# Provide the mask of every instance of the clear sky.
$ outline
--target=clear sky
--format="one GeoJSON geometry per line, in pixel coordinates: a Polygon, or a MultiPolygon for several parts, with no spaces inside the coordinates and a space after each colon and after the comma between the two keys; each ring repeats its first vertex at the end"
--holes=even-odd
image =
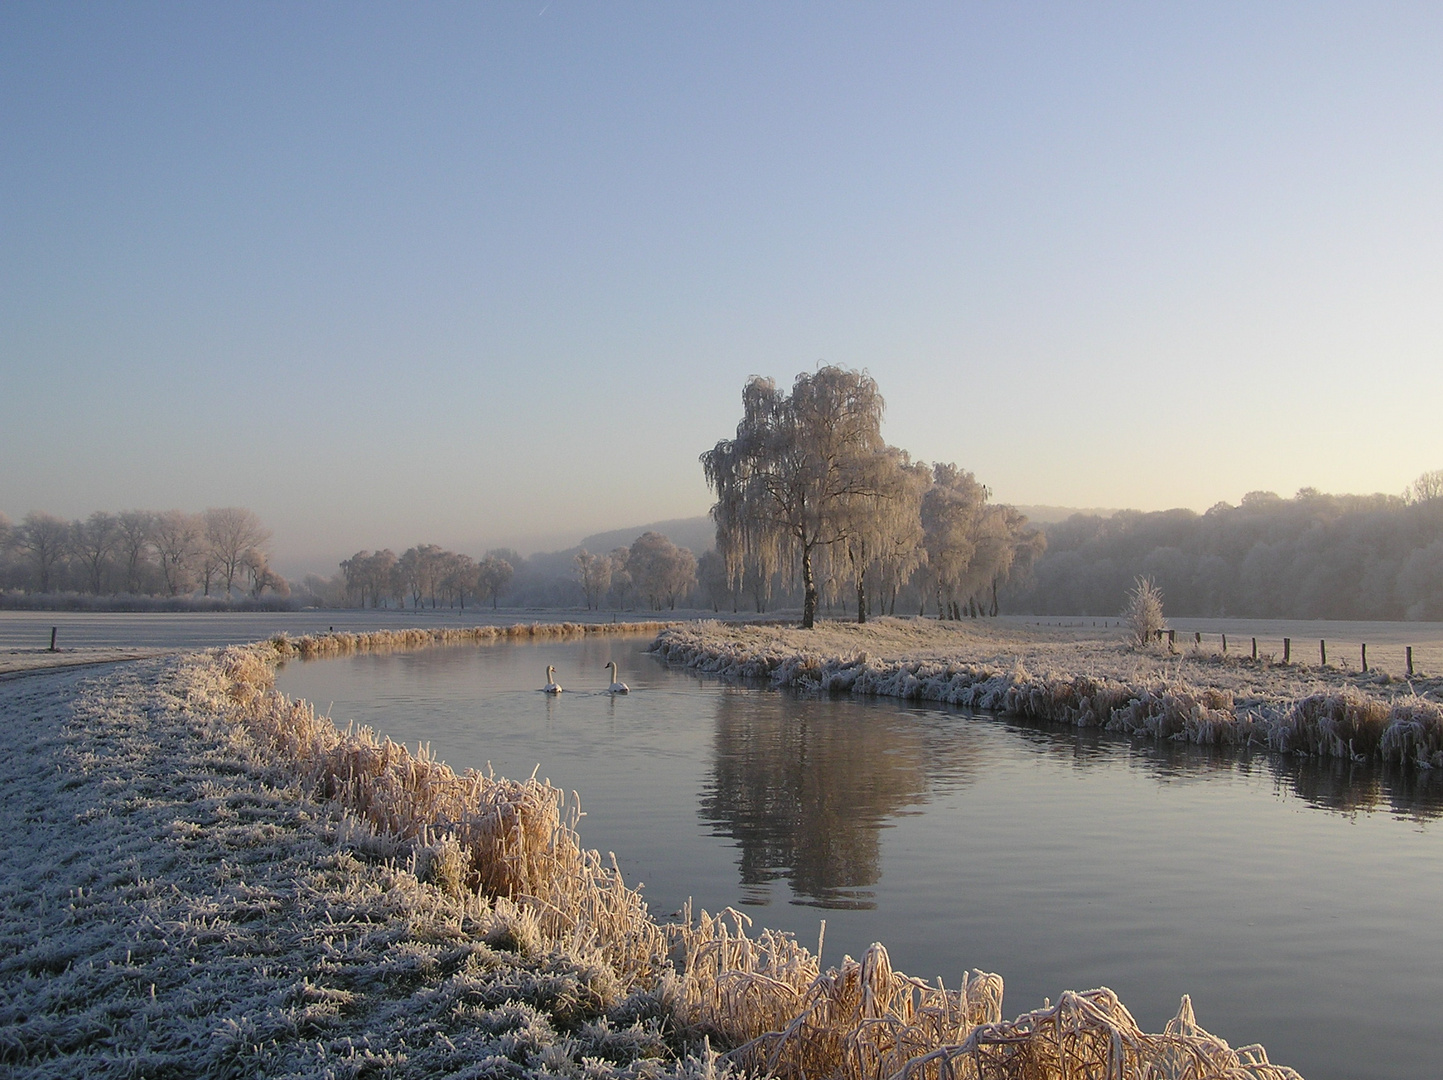
{"type": "Polygon", "coordinates": [[[0,24],[0,512],[81,516],[93,510],[248,505],[274,528],[277,562],[329,564],[363,546],[562,546],[592,531],[705,512],[710,501],[696,456],[734,431],[749,374],[790,379],[822,362],[869,369],[888,400],[886,438],[921,459],[958,461],[1009,502],[1200,509],[1254,489],[1400,492],[1420,471],[1443,467],[1443,10],[1437,3],[840,4],[110,4],[7,1],[0,24]]]}

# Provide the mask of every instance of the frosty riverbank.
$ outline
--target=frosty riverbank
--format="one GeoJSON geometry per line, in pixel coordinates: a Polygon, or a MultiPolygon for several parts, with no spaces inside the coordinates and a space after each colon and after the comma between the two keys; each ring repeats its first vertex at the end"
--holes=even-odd
{"type": "Polygon", "coordinates": [[[1199,649],[1133,648],[1116,631],[1089,635],[1004,624],[885,618],[866,624],[824,623],[811,630],[705,623],[668,628],[659,635],[653,651],[666,661],[729,677],[763,679],[775,686],[943,702],[1034,719],[1203,744],[1255,744],[1282,752],[1345,758],[1375,758],[1428,768],[1443,767],[1443,677],[1402,678],[1378,668],[1366,673],[1335,667],[1313,667],[1199,649]]]}
{"type": "Polygon", "coordinates": [[[683,927],[659,926],[608,866],[581,848],[552,789],[453,771],[362,733],[347,733],[269,690],[272,665],[294,646],[283,643],[38,675],[0,685],[0,708],[9,738],[0,801],[8,847],[0,896],[0,1061],[14,1075],[522,1076],[697,1075],[713,1070],[702,1039],[734,1052],[737,1064],[782,1075],[890,1076],[934,1074],[943,1055],[959,1076],[1011,1077],[1023,1061],[1066,1051],[1076,1061],[1195,1059],[1197,1076],[1290,1076],[1199,1031],[1185,1008],[1169,1033],[1145,1036],[1106,990],[1070,995],[1013,1023],[1000,1023],[1001,979],[976,972],[957,990],[930,987],[892,972],[880,947],[827,972],[796,942],[702,917],[683,927]]]}

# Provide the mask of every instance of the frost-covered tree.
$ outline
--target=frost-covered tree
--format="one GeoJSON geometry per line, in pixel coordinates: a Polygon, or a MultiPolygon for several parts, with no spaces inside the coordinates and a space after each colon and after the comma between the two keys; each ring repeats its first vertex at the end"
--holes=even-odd
{"type": "Polygon", "coordinates": [[[708,550],[697,559],[697,578],[703,594],[715,612],[720,612],[724,606],[729,606],[734,613],[737,609],[737,593],[727,572],[725,560],[714,550],[708,550]]]}
{"type": "Polygon", "coordinates": [[[601,597],[605,595],[610,586],[612,577],[612,562],[609,556],[604,554],[592,554],[583,547],[574,558],[577,579],[581,585],[588,610],[596,608],[601,597]]]}
{"type": "Polygon", "coordinates": [[[949,463],[934,463],[933,482],[921,500],[921,519],[925,540],[927,577],[935,597],[938,617],[945,618],[956,614],[956,602],[965,585],[978,545],[980,521],[990,492],[972,473],[949,463]]]}
{"type": "Polygon", "coordinates": [[[125,592],[134,593],[141,589],[148,572],[148,561],[155,524],[156,516],[153,512],[144,510],[128,510],[117,515],[116,522],[119,554],[125,568],[125,592]]]}
{"type": "Polygon", "coordinates": [[[650,531],[637,538],[630,548],[626,565],[636,589],[646,597],[653,611],[660,611],[664,605],[674,609],[677,599],[696,587],[696,560],[691,551],[677,546],[666,536],[650,531]]]}
{"type": "Polygon", "coordinates": [[[615,608],[627,608],[633,587],[633,578],[627,567],[630,554],[629,548],[619,547],[612,550],[606,557],[610,565],[610,586],[607,593],[608,600],[615,608]]]}
{"type": "Polygon", "coordinates": [[[874,380],[866,373],[828,366],[797,376],[790,395],[779,390],[773,380],[754,376],[743,389],[743,415],[734,439],[720,441],[701,457],[707,481],[718,497],[711,513],[717,525],[718,547],[736,580],[750,559],[766,577],[785,562],[799,565],[803,589],[803,628],[813,627],[819,598],[816,564],[826,549],[847,543],[864,525],[867,516],[886,495],[888,450],[879,430],[885,404],[874,380]]]}
{"type": "Polygon", "coordinates": [[[47,512],[39,511],[27,514],[18,531],[21,550],[26,554],[34,572],[34,579],[40,593],[48,593],[57,585],[58,572],[69,549],[70,527],[66,521],[47,512]]]}
{"type": "Polygon", "coordinates": [[[889,587],[894,597],[897,588],[926,556],[920,519],[921,500],[929,482],[926,467],[915,466],[905,452],[888,448],[877,459],[876,491],[858,509],[856,523],[845,543],[847,562],[855,589],[857,622],[866,623],[869,606],[869,583],[880,587],[884,597],[889,587]]]}
{"type": "Polygon", "coordinates": [[[997,590],[1020,557],[1028,566],[1045,545],[1045,538],[1037,530],[1029,528],[1027,518],[1010,505],[989,503],[990,493],[971,473],[949,463],[934,463],[932,485],[923,496],[921,515],[927,557],[925,574],[935,598],[939,618],[960,618],[964,607],[975,614],[985,611],[989,590],[992,615],[998,612],[997,590]]]}
{"type": "Polygon", "coordinates": [[[121,536],[115,515],[102,511],[96,511],[83,521],[75,521],[71,527],[71,538],[72,550],[76,558],[84,568],[88,590],[95,595],[106,593],[111,562],[121,542],[121,536]]]}
{"type": "Polygon", "coordinates": [[[421,608],[423,599],[429,598],[433,610],[436,606],[437,593],[445,573],[447,552],[436,544],[422,544],[410,548],[399,557],[397,568],[412,598],[413,608],[421,608]]]}
{"type": "Polygon", "coordinates": [[[171,509],[156,516],[151,535],[150,543],[156,554],[165,588],[169,595],[175,596],[192,589],[192,575],[203,549],[203,522],[198,516],[171,509]]]}
{"type": "Polygon", "coordinates": [[[252,549],[264,549],[272,534],[253,511],[242,507],[207,508],[202,515],[206,557],[224,586],[225,595],[229,596],[245,560],[252,549]]]}
{"type": "Polygon", "coordinates": [[[1128,594],[1128,601],[1122,615],[1131,632],[1133,643],[1140,647],[1145,647],[1153,641],[1157,633],[1165,628],[1162,593],[1151,578],[1138,576],[1133,587],[1128,594]]]}
{"type": "Polygon", "coordinates": [[[478,565],[478,583],[481,594],[491,598],[494,610],[498,605],[498,598],[511,582],[514,572],[511,562],[494,553],[488,553],[478,565]]]}
{"type": "Polygon", "coordinates": [[[455,600],[464,612],[467,597],[479,595],[479,566],[474,559],[464,554],[449,552],[444,555],[441,582],[442,593],[448,598],[448,603],[455,600]]]}
{"type": "Polygon", "coordinates": [[[258,599],[268,590],[279,596],[289,595],[290,590],[287,582],[269,567],[267,554],[264,550],[252,547],[243,554],[239,565],[248,577],[248,592],[253,599],[258,599]]]}
{"type": "Polygon", "coordinates": [[[1409,490],[1410,499],[1415,502],[1428,503],[1443,500],[1443,470],[1433,470],[1422,474],[1414,481],[1409,490]]]}

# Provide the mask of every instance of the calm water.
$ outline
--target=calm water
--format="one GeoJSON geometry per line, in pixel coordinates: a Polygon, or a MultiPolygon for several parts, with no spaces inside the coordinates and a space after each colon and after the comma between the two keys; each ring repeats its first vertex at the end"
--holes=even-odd
{"type": "Polygon", "coordinates": [[[1443,780],[1256,757],[1246,760],[1180,747],[1157,749],[1085,733],[1039,729],[936,707],[809,698],[717,682],[663,667],[644,653],[648,640],[614,639],[578,643],[449,648],[293,664],[280,674],[280,686],[341,721],[357,720],[412,746],[423,740],[448,763],[543,777],[582,796],[584,842],[615,853],[630,882],[643,882],[653,910],[665,916],[690,896],[711,911],[731,904],[812,944],[825,917],[827,962],[883,940],[900,970],[956,983],[974,965],[1004,975],[1009,1015],[1035,1007],[1065,988],[1113,987],[1147,1029],[1158,1030],[1189,992],[1203,1024],[1236,1045],[1257,1041],[1311,1079],[1437,1076],[1443,1046],[1437,1023],[1443,992],[1443,851],[1439,835],[1443,780]],[[621,699],[604,694],[607,660],[617,659],[634,693],[621,699]],[[568,692],[555,699],[538,692],[550,663],[568,692]]]}

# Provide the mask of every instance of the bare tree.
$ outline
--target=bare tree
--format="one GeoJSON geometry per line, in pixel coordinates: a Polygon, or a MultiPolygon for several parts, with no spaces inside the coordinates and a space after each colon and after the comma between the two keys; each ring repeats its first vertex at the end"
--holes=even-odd
{"type": "Polygon", "coordinates": [[[483,595],[489,595],[493,604],[493,610],[497,607],[499,594],[506,589],[512,578],[514,571],[511,563],[495,554],[487,554],[478,566],[478,587],[483,595]]]}
{"type": "Polygon", "coordinates": [[[887,448],[872,457],[873,491],[854,510],[855,523],[845,543],[848,567],[855,590],[857,622],[866,623],[869,606],[869,576],[891,582],[893,590],[919,563],[925,553],[920,518],[921,500],[929,479],[925,466],[914,466],[904,451],[887,448]]]}
{"type": "Polygon", "coordinates": [[[719,612],[724,605],[728,605],[734,613],[737,609],[737,592],[727,571],[725,561],[716,550],[708,550],[701,555],[697,561],[697,576],[703,592],[715,612],[719,612]]]}
{"type": "Polygon", "coordinates": [[[738,576],[747,558],[755,558],[766,575],[785,558],[799,562],[804,593],[802,626],[813,627],[819,596],[814,564],[824,550],[848,540],[863,524],[865,509],[884,497],[879,457],[887,453],[880,431],[884,403],[874,380],[865,373],[828,366],[797,376],[790,395],[782,394],[771,379],[754,377],[743,390],[744,415],[734,439],[722,441],[701,457],[708,482],[718,497],[711,513],[717,524],[718,549],[738,576]]]}
{"type": "Polygon", "coordinates": [[[259,599],[267,589],[279,595],[284,596],[289,594],[289,585],[281,576],[272,571],[268,564],[268,557],[265,551],[252,547],[242,554],[239,566],[247,575],[249,582],[249,594],[254,599],[259,599]]]}
{"type": "Polygon", "coordinates": [[[145,568],[157,517],[153,512],[142,510],[131,510],[120,513],[115,520],[119,537],[118,549],[126,570],[125,592],[134,594],[141,581],[141,570],[145,568]]]}
{"type": "Polygon", "coordinates": [[[413,607],[421,608],[423,598],[429,598],[433,610],[436,606],[437,593],[446,572],[446,557],[449,553],[436,544],[422,544],[409,549],[399,558],[397,568],[412,596],[413,607]]]}
{"type": "Polygon", "coordinates": [[[28,513],[18,530],[20,547],[28,556],[34,570],[38,591],[42,593],[49,593],[56,584],[57,573],[68,550],[70,538],[70,527],[64,520],[46,512],[41,511],[28,513]]]}
{"type": "Polygon", "coordinates": [[[610,558],[603,554],[593,554],[582,548],[574,558],[577,577],[582,587],[588,611],[596,608],[600,599],[607,591],[610,586],[612,577],[612,563],[610,558]]]}
{"type": "Polygon", "coordinates": [[[342,560],[339,565],[343,580],[345,601],[348,605],[358,600],[360,607],[364,608],[368,584],[366,572],[367,564],[372,554],[369,550],[361,550],[348,559],[342,560]]]}
{"type": "Polygon", "coordinates": [[[610,585],[607,594],[609,600],[615,608],[628,608],[629,599],[633,586],[633,577],[627,566],[630,555],[629,548],[619,547],[612,550],[606,557],[608,561],[610,585]]]}
{"type": "Polygon", "coordinates": [[[389,549],[381,549],[368,557],[363,568],[364,577],[371,596],[371,606],[375,608],[394,599],[399,606],[404,606],[405,585],[403,576],[400,571],[398,557],[389,549]]]}
{"type": "Polygon", "coordinates": [[[253,511],[240,507],[208,508],[203,515],[203,528],[206,554],[224,586],[226,595],[230,595],[238,573],[251,550],[263,548],[272,535],[253,511]]]}
{"type": "Polygon", "coordinates": [[[638,537],[629,550],[627,568],[637,589],[646,596],[652,610],[660,611],[664,604],[674,610],[677,598],[690,592],[696,584],[696,560],[690,550],[680,548],[664,535],[649,531],[638,537]]]}
{"type": "Polygon", "coordinates": [[[479,567],[475,560],[466,555],[448,551],[443,554],[441,560],[439,589],[449,605],[459,603],[460,608],[464,611],[468,596],[473,597],[479,595],[479,583],[478,579],[479,567]]]}
{"type": "Polygon", "coordinates": [[[157,515],[150,543],[156,553],[165,587],[169,595],[175,596],[192,588],[192,575],[203,549],[203,523],[199,517],[175,509],[157,515]]]}
{"type": "Polygon", "coordinates": [[[84,522],[76,521],[71,525],[72,547],[76,556],[85,567],[89,590],[96,596],[108,592],[106,579],[111,559],[122,541],[117,519],[114,515],[103,511],[95,511],[84,522]]]}
{"type": "Polygon", "coordinates": [[[1410,487],[1411,501],[1425,503],[1443,500],[1443,470],[1433,470],[1421,474],[1410,487]]]}
{"type": "Polygon", "coordinates": [[[959,614],[956,604],[957,593],[963,587],[976,552],[980,521],[989,492],[970,472],[949,463],[934,463],[933,482],[921,500],[921,519],[927,556],[927,574],[935,596],[939,618],[955,617],[959,614]]]}

